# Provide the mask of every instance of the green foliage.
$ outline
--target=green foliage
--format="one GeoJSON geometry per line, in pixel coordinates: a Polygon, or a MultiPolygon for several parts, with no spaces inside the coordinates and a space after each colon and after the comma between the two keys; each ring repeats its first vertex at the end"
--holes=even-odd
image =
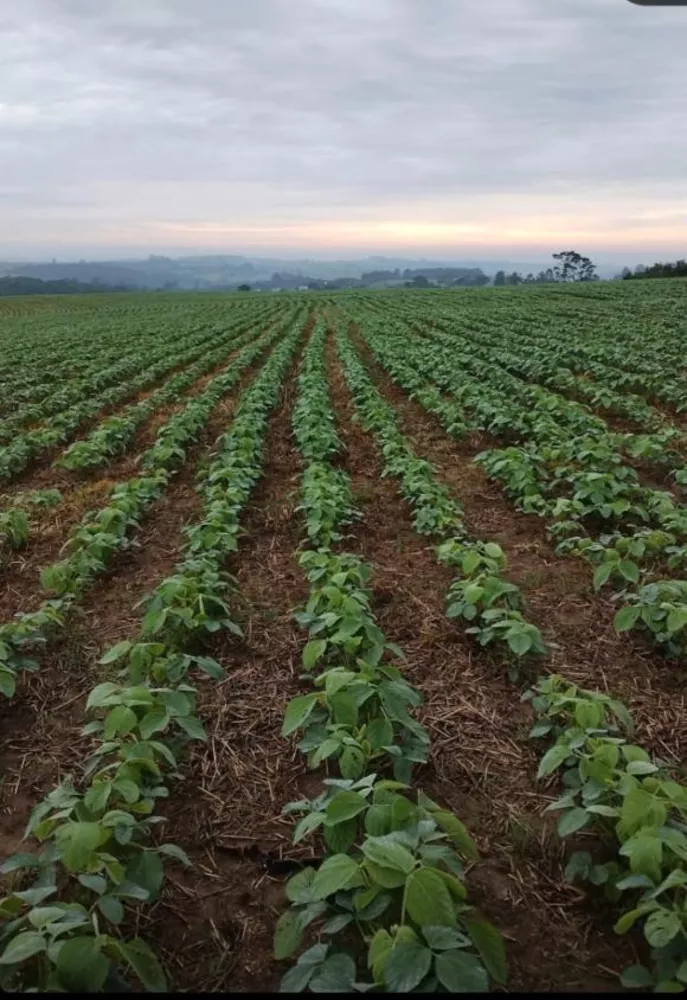
{"type": "Polygon", "coordinates": [[[426,761],[429,736],[411,713],[421,702],[419,693],[405,681],[395,662],[402,659],[402,652],[387,641],[372,614],[369,585],[371,568],[349,553],[332,551],[331,545],[343,539],[339,528],[353,517],[348,477],[329,463],[339,450],[323,364],[325,329],[316,327],[306,349],[294,415],[294,432],[307,463],[301,480],[305,532],[316,548],[304,550],[299,559],[310,586],[308,602],[295,618],[309,634],[302,656],[303,667],[315,690],[292,699],[286,708],[282,735],[302,734],[298,746],[312,768],[336,769],[340,777],[325,779],[323,792],[313,799],[289,803],[284,812],[300,816],[292,834],[295,845],[315,835],[322,838],[328,853],[317,868],[305,867],[287,882],[286,892],[291,905],[279,918],[274,935],[275,959],[290,959],[313,934],[325,939],[304,951],[282,980],[282,991],[345,992],[371,989],[407,992],[416,989],[487,990],[489,973],[500,983],[506,978],[504,946],[496,929],[476,918],[468,904],[461,857],[476,858],[476,847],[460,820],[409,787],[412,765],[426,761]],[[336,947],[336,935],[357,930],[367,953],[367,976],[360,982],[354,957],[336,947]],[[377,771],[391,771],[391,780],[377,771]]]}
{"type": "Polygon", "coordinates": [[[636,922],[642,921],[645,940],[652,949],[652,969],[632,965],[622,975],[624,986],[682,989],[682,969],[687,967],[687,920],[685,908],[687,879],[687,788],[674,780],[644,749],[626,739],[632,723],[626,707],[606,695],[580,689],[557,676],[550,676],[525,694],[538,718],[531,734],[533,738],[549,737],[555,740],[541,758],[538,777],[559,776],[565,791],[546,809],[558,814],[557,832],[562,839],[582,829],[591,829],[605,841],[616,844],[617,854],[613,860],[596,864],[589,852],[575,852],[566,866],[566,876],[572,881],[583,879],[603,888],[607,897],[624,908],[614,927],[618,934],[626,934],[636,922]]]}
{"type": "MultiPolygon", "coordinates": [[[[223,628],[240,635],[225,598],[234,584],[221,567],[228,554],[236,549],[240,513],[261,473],[262,448],[268,416],[278,399],[280,384],[301,330],[295,325],[239,400],[231,429],[218,440],[211,462],[201,470],[198,487],[205,503],[205,518],[196,529],[212,524],[212,540],[191,527],[187,532],[186,555],[168,577],[142,602],[145,608],[138,641],[123,640],[103,655],[103,665],[118,665],[120,682],[106,680],[91,691],[86,706],[91,718],[83,730],[96,744],[84,767],[84,781],[78,788],[66,779],[33,809],[26,834],[44,846],[35,854],[25,853],[8,859],[1,869],[5,874],[23,872],[35,879],[28,890],[12,891],[0,904],[7,920],[0,932],[0,984],[5,990],[94,991],[128,988],[130,978],[149,991],[165,992],[167,982],[156,957],[144,941],[124,938],[119,929],[125,918],[125,906],[155,902],[160,894],[166,860],[189,863],[181,848],[153,835],[165,818],[157,812],[159,801],[169,796],[168,778],[177,772],[179,756],[188,740],[205,740],[205,729],[196,714],[195,687],[188,681],[196,668],[217,679],[224,675],[217,662],[189,649],[205,636],[223,628]]],[[[125,534],[136,507],[127,507],[133,489],[150,489],[150,476],[113,491],[113,503],[95,519],[100,532],[82,526],[72,537],[65,569],[49,578],[68,593],[83,576],[85,552],[101,559],[106,532],[125,534]]],[[[15,628],[11,644],[0,645],[2,677],[11,678],[24,642],[33,642],[46,623],[36,621],[26,639],[15,628]]],[[[56,622],[62,624],[64,601],[56,603],[56,622]]]]}
{"type": "MultiPolygon", "coordinates": [[[[399,428],[395,413],[378,392],[348,339],[339,333],[338,344],[345,373],[362,425],[374,432],[385,460],[385,474],[399,479],[402,493],[412,510],[414,527],[418,533],[430,535],[439,540],[438,560],[458,570],[447,595],[447,615],[451,618],[461,617],[471,625],[466,632],[476,636],[481,645],[495,643],[514,657],[508,671],[515,675],[519,659],[532,653],[543,654],[547,651],[539,629],[524,618],[522,596],[517,585],[502,578],[501,573],[506,570],[506,557],[497,544],[469,539],[465,528],[462,509],[445,486],[439,483],[431,463],[417,457],[399,428]]],[[[401,384],[418,392],[417,382],[391,353],[383,357],[401,384]]],[[[456,433],[460,420],[439,406],[439,413],[450,420],[452,433],[456,433]]],[[[369,342],[376,348],[380,342],[368,334],[369,342]]]]}

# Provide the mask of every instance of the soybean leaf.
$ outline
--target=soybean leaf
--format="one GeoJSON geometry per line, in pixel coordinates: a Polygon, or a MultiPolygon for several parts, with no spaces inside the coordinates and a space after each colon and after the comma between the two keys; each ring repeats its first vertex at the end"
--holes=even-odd
{"type": "Polygon", "coordinates": [[[332,894],[355,883],[356,878],[359,878],[359,867],[354,859],[344,854],[338,854],[326,859],[316,873],[312,886],[313,899],[323,899],[332,894]]]}
{"type": "Polygon", "coordinates": [[[327,646],[327,640],[310,640],[303,649],[302,658],[302,663],[306,670],[312,670],[325,651],[327,646]]]}
{"type": "Polygon", "coordinates": [[[300,820],[294,829],[293,836],[293,843],[296,844],[300,842],[313,831],[321,826],[325,819],[325,814],[320,811],[315,813],[309,813],[300,820]]]}
{"type": "Polygon", "coordinates": [[[433,811],[433,817],[444,832],[446,832],[451,840],[461,853],[471,860],[478,860],[478,853],[476,845],[465,826],[453,813],[443,810],[433,811]]]}
{"type": "Polygon", "coordinates": [[[358,747],[350,746],[346,746],[338,760],[340,770],[342,777],[355,780],[364,773],[366,757],[358,747]]]}
{"type": "Polygon", "coordinates": [[[104,721],[104,736],[106,740],[111,740],[116,734],[127,734],[136,726],[138,719],[132,709],[124,705],[118,705],[109,712],[104,721]]]}
{"type": "Polygon", "coordinates": [[[130,640],[124,640],[111,647],[98,662],[103,665],[112,663],[124,656],[131,648],[133,644],[130,640]]]}
{"type": "Polygon", "coordinates": [[[281,732],[283,736],[288,736],[303,725],[313,710],[318,700],[318,695],[314,693],[306,695],[299,696],[291,700],[287,707],[281,732]]]}
{"type": "Polygon", "coordinates": [[[42,934],[34,931],[28,931],[22,933],[11,939],[0,957],[0,965],[8,965],[17,964],[24,961],[34,955],[42,952],[46,950],[46,942],[42,934]]]}
{"type": "Polygon", "coordinates": [[[617,631],[621,632],[631,630],[635,625],[641,612],[640,606],[627,606],[619,610],[614,617],[614,626],[617,631]]]}
{"type": "Polygon", "coordinates": [[[96,686],[91,692],[88,698],[86,708],[89,709],[96,707],[102,706],[113,693],[119,690],[119,686],[111,682],[105,682],[96,686]]]}
{"type": "Polygon", "coordinates": [[[121,922],[124,918],[124,908],[121,902],[113,896],[109,895],[104,895],[98,901],[98,908],[104,917],[112,923],[117,924],[121,922]]]}
{"type": "Polygon", "coordinates": [[[316,971],[309,983],[309,987],[312,992],[334,993],[353,992],[356,974],[356,968],[355,963],[351,957],[342,953],[330,955],[316,971]]]}
{"type": "Polygon", "coordinates": [[[339,824],[355,817],[367,807],[367,799],[358,793],[350,790],[340,790],[332,799],[327,806],[326,811],[327,817],[325,822],[329,826],[339,824]]]}
{"type": "Polygon", "coordinates": [[[102,954],[100,945],[97,939],[91,936],[69,938],[61,945],[56,961],[57,972],[61,983],[68,991],[77,993],[86,992],[94,993],[100,991],[107,977],[110,964],[107,958],[102,954]]]}
{"type": "Polygon", "coordinates": [[[393,939],[388,931],[384,928],[380,928],[374,935],[370,943],[368,951],[367,964],[368,968],[372,969],[375,982],[380,983],[383,981],[386,962],[393,946],[393,939]]]}
{"type": "Polygon", "coordinates": [[[140,938],[136,938],[130,941],[112,941],[112,945],[121,956],[131,967],[146,990],[150,992],[167,992],[166,978],[158,960],[148,944],[140,938]]]}
{"type": "Polygon", "coordinates": [[[462,935],[453,927],[438,925],[426,925],[422,927],[422,933],[427,943],[432,950],[437,951],[449,950],[464,946],[469,943],[469,939],[462,935]]]}
{"type": "Polygon", "coordinates": [[[374,719],[368,724],[366,734],[373,751],[388,745],[393,741],[393,728],[387,717],[381,716],[374,719]]]}
{"type": "Polygon", "coordinates": [[[391,992],[406,993],[415,989],[430,970],[433,956],[431,951],[418,941],[411,941],[398,944],[394,947],[388,956],[384,970],[384,981],[391,992]]]}
{"type": "Polygon", "coordinates": [[[305,990],[316,970],[316,965],[299,963],[287,971],[282,978],[279,991],[281,993],[299,993],[305,990]]]}
{"type": "Polygon", "coordinates": [[[187,735],[193,739],[206,740],[207,736],[203,723],[197,718],[191,715],[185,716],[177,716],[175,719],[176,723],[185,731],[187,735]]]}
{"type": "Polygon", "coordinates": [[[172,843],[164,843],[157,849],[159,853],[170,857],[182,863],[184,866],[189,867],[191,863],[189,858],[185,851],[177,845],[172,843]]]}
{"type": "Polygon", "coordinates": [[[407,874],[411,872],[415,866],[415,860],[411,852],[400,844],[392,841],[387,841],[380,838],[369,838],[362,844],[362,850],[366,857],[378,865],[396,870],[407,874]]]}
{"type": "Polygon", "coordinates": [[[596,569],[593,576],[593,585],[595,590],[599,590],[609,579],[614,566],[609,562],[603,562],[596,569]]]}
{"type": "Polygon", "coordinates": [[[298,947],[301,941],[303,933],[303,926],[300,912],[293,909],[287,909],[279,918],[276,924],[273,940],[273,955],[276,960],[282,960],[290,957],[298,947]]]}
{"type": "Polygon", "coordinates": [[[456,922],[455,908],[448,889],[441,875],[431,868],[421,868],[412,872],[407,879],[406,886],[405,900],[407,911],[414,921],[421,925],[437,924],[442,925],[455,926],[456,922]]]}
{"type": "Polygon", "coordinates": [[[645,924],[644,931],[646,939],[653,948],[664,948],[682,929],[680,917],[674,910],[659,909],[650,914],[645,924]]]}
{"type": "Polygon", "coordinates": [[[160,705],[156,705],[142,718],[139,727],[143,739],[148,740],[154,733],[164,729],[170,720],[170,714],[167,708],[160,705]]]}
{"type": "Polygon", "coordinates": [[[349,914],[339,914],[330,918],[321,928],[321,933],[331,935],[337,934],[352,922],[353,916],[349,914]]]}
{"type": "Polygon", "coordinates": [[[576,807],[563,813],[558,821],[557,828],[558,835],[563,838],[575,832],[585,826],[592,818],[584,808],[576,807]]]}
{"type": "Polygon", "coordinates": [[[312,889],[312,884],[315,874],[315,868],[307,867],[297,873],[288,880],[285,889],[287,898],[293,903],[308,903],[313,900],[312,889]]]}
{"type": "Polygon", "coordinates": [[[57,828],[55,834],[58,845],[62,851],[62,859],[66,867],[71,871],[77,871],[86,867],[93,853],[101,843],[103,829],[98,823],[90,822],[71,822],[57,828]]]}
{"type": "Polygon", "coordinates": [[[107,882],[105,878],[99,875],[91,875],[86,874],[78,876],[78,880],[80,884],[101,896],[107,889],[107,882]]]}
{"type": "Polygon", "coordinates": [[[157,852],[153,850],[146,850],[140,854],[127,871],[128,877],[136,884],[142,887],[149,893],[151,900],[155,899],[162,885],[164,874],[162,862],[157,852]]]}
{"type": "Polygon", "coordinates": [[[447,990],[452,993],[487,992],[489,985],[486,970],[476,956],[461,950],[443,951],[437,956],[435,966],[438,979],[447,990]]]}
{"type": "Polygon", "coordinates": [[[365,863],[365,869],[376,883],[386,889],[396,888],[403,885],[406,880],[406,874],[397,870],[379,866],[368,860],[365,863]]]}
{"type": "Polygon", "coordinates": [[[496,927],[485,921],[469,917],[464,920],[469,934],[488,972],[497,983],[505,984],[507,977],[507,965],[506,954],[503,939],[496,927]]]}
{"type": "Polygon", "coordinates": [[[632,965],[623,970],[620,977],[621,984],[628,988],[646,988],[654,984],[654,978],[651,972],[645,967],[641,965],[632,965]]]}
{"type": "Polygon", "coordinates": [[[570,754],[569,748],[560,744],[556,744],[547,751],[542,758],[540,762],[537,774],[537,778],[541,778],[547,776],[555,771],[567,758],[570,754]]]}

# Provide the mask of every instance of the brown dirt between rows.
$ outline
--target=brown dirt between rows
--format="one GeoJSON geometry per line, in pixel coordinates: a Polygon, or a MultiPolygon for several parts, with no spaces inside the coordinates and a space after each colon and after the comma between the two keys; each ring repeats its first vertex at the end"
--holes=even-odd
{"type": "Polygon", "coordinates": [[[681,765],[687,755],[687,735],[681,722],[687,707],[680,667],[664,658],[660,651],[637,634],[617,634],[612,626],[616,606],[603,593],[593,594],[590,569],[579,560],[557,555],[546,538],[544,521],[535,515],[520,514],[471,459],[491,443],[477,436],[455,441],[450,438],[438,420],[405,394],[380,367],[358,335],[352,336],[379,388],[398,413],[402,429],[424,457],[433,462],[441,480],[447,484],[463,506],[469,533],[502,544],[509,560],[509,577],[523,589],[529,617],[556,646],[546,667],[584,686],[602,689],[626,701],[638,722],[638,739],[657,754],[681,765]]]}
{"type": "MultiPolygon", "coordinates": [[[[104,418],[113,415],[126,408],[144,401],[166,382],[171,378],[194,363],[198,359],[192,359],[180,362],[153,380],[143,388],[130,393],[115,403],[107,404],[95,415],[84,420],[70,440],[79,440],[85,436],[104,418]]],[[[45,425],[49,425],[52,417],[48,416],[45,420],[23,425],[21,433],[34,430],[45,425]]],[[[50,461],[65,445],[60,445],[51,451],[48,457],[39,456],[37,464],[43,464],[50,461]]],[[[24,470],[13,482],[20,480],[34,467],[36,463],[32,463],[28,470],[24,470]]],[[[250,328],[250,324],[245,324],[235,333],[237,337],[250,328]]],[[[206,341],[207,345],[213,340],[211,335],[206,341]]],[[[103,388],[112,388],[114,383],[111,383],[103,388]]]]}
{"type": "MultiPolygon", "coordinates": [[[[270,861],[296,855],[288,849],[292,824],[278,816],[283,803],[308,791],[309,777],[279,734],[285,702],[296,693],[302,635],[292,622],[291,611],[307,595],[307,585],[295,561],[300,530],[295,508],[299,460],[290,438],[290,412],[294,388],[288,379],[284,400],[269,429],[265,475],[248,509],[247,536],[236,559],[245,642],[225,637],[212,651],[228,669],[227,681],[201,683],[200,715],[208,720],[209,742],[185,767],[185,783],[174,787],[165,838],[178,843],[191,854],[194,870],[170,869],[171,879],[156,907],[141,917],[141,933],[160,947],[177,988],[240,991],[275,988],[282,971],[271,959],[271,935],[283,901],[282,880],[271,874],[270,861]]],[[[623,966],[623,943],[602,926],[575,890],[561,885],[557,857],[537,819],[545,800],[535,790],[533,755],[522,741],[523,711],[500,669],[443,616],[443,602],[448,576],[435,562],[430,545],[416,535],[392,481],[380,478],[381,467],[369,437],[353,422],[346,390],[336,365],[333,389],[354,486],[366,518],[350,541],[374,566],[375,609],[388,637],[405,647],[409,676],[422,688],[427,704],[422,718],[433,734],[432,763],[418,775],[425,790],[454,809],[476,835],[486,859],[469,874],[469,884],[485,912],[507,935],[511,968],[510,989],[611,989],[615,983],[608,973],[623,966]],[[518,852],[514,830],[520,821],[525,839],[518,852]]],[[[73,636],[84,691],[91,686],[102,633],[109,641],[122,635],[123,595],[119,610],[101,620],[92,607],[87,633],[73,636]],[[82,657],[90,641],[93,646],[86,671],[82,657]]],[[[7,790],[17,789],[17,797],[9,802],[12,814],[37,800],[37,785],[23,783],[37,761],[19,757],[7,790]]],[[[49,768],[51,783],[67,751],[73,760],[75,727],[57,728],[53,717],[44,738],[56,741],[49,768]]],[[[136,590],[148,589],[148,561],[154,539],[148,539],[136,590]]],[[[159,554],[171,561],[166,520],[160,515],[159,554]]],[[[53,679],[67,680],[63,694],[73,694],[73,677],[65,672],[63,659],[53,679]]],[[[45,692],[52,705],[63,700],[58,683],[45,692]]],[[[36,744],[35,718],[23,724],[34,728],[27,746],[36,744]]],[[[107,585],[97,601],[107,610],[107,585]]],[[[166,572],[159,563],[153,582],[166,572]]],[[[82,720],[80,707],[71,718],[82,720]]]]}
{"type": "Polygon", "coordinates": [[[364,504],[364,522],[355,532],[363,555],[372,565],[375,611],[388,638],[402,646],[407,658],[405,673],[418,686],[426,702],[420,716],[432,735],[431,761],[417,772],[416,784],[458,814],[478,841],[482,860],[467,875],[471,896],[505,936],[510,966],[509,990],[587,991],[618,989],[614,973],[636,959],[626,942],[612,934],[610,919],[600,920],[581,892],[563,883],[559,847],[539,818],[548,798],[537,787],[535,758],[526,741],[527,714],[500,666],[444,615],[444,599],[451,573],[437,563],[430,542],[415,533],[410,515],[391,478],[383,478],[380,458],[372,440],[352,418],[351,402],[339,366],[332,363],[333,396],[342,427],[354,488],[364,504]]]}
{"type": "Polygon", "coordinates": [[[88,742],[80,737],[86,695],[103,672],[98,662],[105,649],[112,643],[137,632],[141,614],[133,606],[172,570],[179,556],[180,531],[199,508],[200,501],[194,487],[196,469],[229,422],[237,396],[262,364],[264,353],[243,374],[234,388],[215,408],[201,437],[189,451],[186,461],[163,494],[149,510],[132,548],[117,555],[107,573],[91,587],[73,613],[65,631],[53,639],[39,658],[39,671],[22,676],[12,702],[0,701],[0,767],[3,775],[0,791],[0,853],[6,854],[16,850],[31,808],[57,782],[74,771],[76,762],[87,752],[88,742]]]}
{"type": "MultiPolygon", "coordinates": [[[[589,409],[592,414],[604,420],[611,432],[640,434],[649,432],[640,419],[635,420],[600,405],[594,406],[586,400],[582,393],[569,392],[539,384],[509,369],[503,368],[513,377],[517,378],[525,385],[542,387],[554,395],[582,404],[589,409]]],[[[641,485],[656,490],[669,490],[676,494],[680,499],[684,499],[685,490],[676,485],[672,476],[673,469],[658,462],[646,459],[637,459],[625,453],[622,460],[637,473],[641,485]]],[[[433,340],[426,327],[436,328],[445,333],[449,332],[436,321],[425,320],[424,324],[408,323],[413,331],[421,337],[433,340]]],[[[653,407],[679,430],[684,433],[684,427],[678,416],[655,406],[653,407]]],[[[673,446],[683,455],[687,449],[687,440],[681,439],[673,446]]],[[[445,345],[444,341],[437,341],[445,345]]]]}
{"type": "MultiPolygon", "coordinates": [[[[110,490],[118,484],[140,474],[139,459],[154,442],[159,428],[186,405],[192,397],[201,394],[211,380],[231,364],[239,352],[238,348],[232,351],[208,373],[195,381],[192,386],[173,403],[168,404],[155,411],[137,431],[125,454],[108,462],[104,476],[102,466],[92,470],[72,471],[45,465],[34,473],[29,482],[23,481],[19,484],[22,490],[56,487],[63,493],[63,499],[56,507],[33,515],[30,535],[26,546],[19,551],[6,553],[4,565],[0,559],[0,573],[8,578],[4,586],[0,587],[0,621],[9,619],[26,608],[35,598],[41,569],[57,560],[71,528],[77,525],[87,510],[98,511],[106,506],[110,490]]],[[[183,481],[188,469],[187,463],[178,478],[183,481]]]]}
{"type": "MultiPolygon", "coordinates": [[[[679,413],[674,407],[651,394],[651,389],[645,394],[635,390],[635,394],[640,396],[645,402],[656,410],[667,420],[673,423],[683,432],[687,429],[687,423],[683,414],[679,413]]],[[[570,369],[580,380],[598,382],[598,378],[594,376],[590,377],[577,366],[570,369]]],[[[627,422],[624,429],[632,430],[636,427],[636,423],[625,417],[627,422]]],[[[425,319],[425,324],[438,327],[441,321],[425,319]]],[[[581,315],[570,314],[568,318],[573,319],[578,323],[581,315]]],[[[536,341],[529,344],[529,349],[536,351],[537,346],[536,341]]],[[[642,375],[633,369],[625,369],[637,377],[642,375]]],[[[578,402],[586,403],[584,396],[575,396],[578,402]]],[[[600,408],[605,420],[610,411],[600,408]]],[[[623,417],[615,415],[619,422],[623,421],[623,417]]],[[[459,318],[460,314],[456,312],[455,319],[459,318]]],[[[479,331],[474,331],[475,335],[479,337],[479,331]]],[[[561,390],[550,390],[556,392],[561,390]]]]}
{"type": "Polygon", "coordinates": [[[227,569],[236,574],[239,590],[228,602],[245,629],[243,641],[225,633],[208,649],[228,671],[223,682],[200,681],[199,715],[206,720],[209,742],[193,752],[184,769],[184,785],[174,787],[174,811],[164,835],[186,849],[193,863],[193,870],[177,872],[164,889],[162,900],[148,915],[144,934],[156,943],[167,964],[176,989],[230,992],[276,990],[285,967],[272,959],[272,939],[275,923],[284,905],[283,877],[291,873],[284,859],[307,856],[311,848],[290,847],[293,821],[280,815],[284,803],[315,792],[315,784],[295,750],[279,735],[286,702],[297,693],[303,634],[292,619],[292,611],[307,599],[308,585],[297,561],[301,524],[296,508],[301,460],[291,438],[291,410],[296,387],[292,373],[287,379],[278,411],[269,422],[263,476],[246,510],[244,541],[227,569]]]}
{"type": "MultiPolygon", "coordinates": [[[[197,358],[176,365],[142,389],[135,391],[116,403],[106,405],[97,414],[84,420],[68,441],[40,454],[9,483],[0,484],[0,495],[13,495],[19,492],[47,487],[66,489],[82,483],[97,474],[97,470],[74,471],[53,468],[52,463],[59,454],[73,443],[85,439],[103,419],[119,414],[144,401],[172,377],[195,363],[197,358]]],[[[134,454],[149,447],[159,426],[179,407],[175,402],[160,408],[137,430],[127,451],[134,454]]],[[[229,343],[227,355],[209,373],[198,378],[179,398],[181,402],[193,395],[198,394],[217,373],[227,366],[239,351],[240,347],[232,348],[229,343]]],[[[254,324],[254,320],[241,326],[232,336],[232,341],[247,332],[254,324]]],[[[109,465],[116,464],[120,459],[115,459],[109,465]]],[[[120,461],[126,461],[126,455],[120,461]]]]}

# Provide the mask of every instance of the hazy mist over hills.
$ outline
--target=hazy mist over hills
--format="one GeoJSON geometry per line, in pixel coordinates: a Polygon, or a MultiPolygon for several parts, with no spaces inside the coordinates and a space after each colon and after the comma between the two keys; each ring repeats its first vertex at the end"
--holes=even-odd
{"type": "MultiPolygon", "coordinates": [[[[0,260],[0,275],[19,275],[47,280],[67,279],[108,284],[125,284],[143,288],[173,287],[183,289],[203,288],[269,280],[276,274],[300,275],[310,279],[360,278],[365,272],[436,267],[480,268],[490,278],[499,270],[533,272],[551,266],[551,258],[543,254],[529,260],[518,258],[401,257],[377,255],[346,259],[328,259],[324,256],[255,256],[236,254],[200,254],[174,257],[152,254],[147,257],[138,256],[88,260],[66,260],[55,257],[39,260],[0,260]]],[[[596,255],[600,277],[612,277],[627,263],[634,264],[633,254],[619,262],[605,262],[596,255]]]]}

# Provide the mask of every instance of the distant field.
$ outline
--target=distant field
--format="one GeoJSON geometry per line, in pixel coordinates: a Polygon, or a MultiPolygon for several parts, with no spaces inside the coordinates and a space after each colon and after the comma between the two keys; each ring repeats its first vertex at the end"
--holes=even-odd
{"type": "Polygon", "coordinates": [[[381,991],[590,991],[687,982],[687,819],[685,665],[687,618],[687,282],[655,281],[509,289],[229,295],[151,294],[0,300],[0,829],[6,897],[0,906],[0,989],[275,990],[349,991],[362,982],[381,991]]]}

